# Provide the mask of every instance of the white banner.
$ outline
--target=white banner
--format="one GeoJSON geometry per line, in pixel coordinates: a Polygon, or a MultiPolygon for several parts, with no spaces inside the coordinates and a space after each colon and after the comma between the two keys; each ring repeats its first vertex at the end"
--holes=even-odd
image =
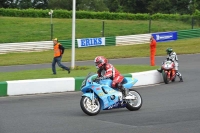
{"type": "Polygon", "coordinates": [[[77,39],[78,45],[78,47],[85,47],[98,46],[105,45],[105,37],[101,37],[103,38],[91,38],[77,39]]]}

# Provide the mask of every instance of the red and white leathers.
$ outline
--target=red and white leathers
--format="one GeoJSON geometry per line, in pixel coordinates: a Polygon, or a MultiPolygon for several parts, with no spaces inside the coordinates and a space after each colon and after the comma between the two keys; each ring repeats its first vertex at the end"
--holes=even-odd
{"type": "Polygon", "coordinates": [[[113,81],[112,83],[112,87],[115,88],[118,86],[116,85],[122,82],[124,78],[120,73],[113,65],[109,63],[105,63],[97,72],[98,76],[101,77],[105,78],[109,78],[113,81]]]}
{"type": "Polygon", "coordinates": [[[166,60],[168,60],[168,59],[174,62],[175,66],[176,74],[177,76],[182,77],[181,73],[178,71],[178,67],[179,67],[177,54],[174,52],[172,52],[168,54],[166,60]]]}

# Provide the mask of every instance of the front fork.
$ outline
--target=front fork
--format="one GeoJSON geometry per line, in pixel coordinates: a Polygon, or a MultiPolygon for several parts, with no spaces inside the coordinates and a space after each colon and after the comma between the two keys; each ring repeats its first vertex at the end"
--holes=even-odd
{"type": "Polygon", "coordinates": [[[176,74],[175,70],[172,70],[172,80],[176,75],[176,74]]]}
{"type": "Polygon", "coordinates": [[[168,71],[167,74],[167,78],[171,80],[174,78],[176,73],[175,74],[175,70],[170,70],[172,71],[168,71]]]}
{"type": "Polygon", "coordinates": [[[94,96],[94,91],[90,94],[92,94],[92,104],[93,106],[95,101],[94,96]]]}
{"type": "Polygon", "coordinates": [[[171,71],[168,71],[167,74],[167,78],[170,79],[171,71]]]}
{"type": "Polygon", "coordinates": [[[91,103],[92,111],[94,111],[95,107],[95,102],[94,91],[91,91],[91,96],[92,94],[91,98],[92,96],[91,103]]]}

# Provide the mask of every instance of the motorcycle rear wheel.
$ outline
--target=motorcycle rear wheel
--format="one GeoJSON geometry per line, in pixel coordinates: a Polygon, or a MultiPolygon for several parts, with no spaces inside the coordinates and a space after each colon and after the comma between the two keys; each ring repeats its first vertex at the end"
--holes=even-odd
{"type": "Polygon", "coordinates": [[[81,108],[85,114],[90,115],[88,116],[93,116],[98,114],[100,112],[101,106],[99,100],[95,98],[94,106],[93,104],[92,106],[92,101],[89,97],[83,96],[80,101],[80,104],[81,108]]]}
{"type": "Polygon", "coordinates": [[[126,108],[131,111],[135,111],[140,109],[142,105],[143,102],[142,99],[141,95],[135,90],[131,89],[129,92],[129,95],[133,95],[137,98],[135,99],[131,99],[127,100],[127,103],[126,108]]]}

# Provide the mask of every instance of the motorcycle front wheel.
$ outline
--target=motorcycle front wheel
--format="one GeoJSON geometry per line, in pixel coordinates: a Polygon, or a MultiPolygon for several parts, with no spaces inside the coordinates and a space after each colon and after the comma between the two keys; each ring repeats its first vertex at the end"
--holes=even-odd
{"type": "Polygon", "coordinates": [[[93,105],[92,102],[92,101],[89,97],[83,96],[80,101],[80,104],[81,108],[85,114],[90,115],[88,116],[93,116],[98,114],[100,112],[101,106],[99,101],[96,97],[93,105]]]}
{"type": "Polygon", "coordinates": [[[165,71],[162,72],[164,83],[167,84],[169,83],[169,80],[165,71]]]}
{"type": "Polygon", "coordinates": [[[143,102],[142,99],[141,95],[139,94],[140,93],[135,90],[131,89],[129,92],[130,97],[131,96],[135,96],[135,99],[131,99],[127,100],[127,103],[126,108],[131,111],[135,111],[140,109],[142,105],[143,102]]]}

